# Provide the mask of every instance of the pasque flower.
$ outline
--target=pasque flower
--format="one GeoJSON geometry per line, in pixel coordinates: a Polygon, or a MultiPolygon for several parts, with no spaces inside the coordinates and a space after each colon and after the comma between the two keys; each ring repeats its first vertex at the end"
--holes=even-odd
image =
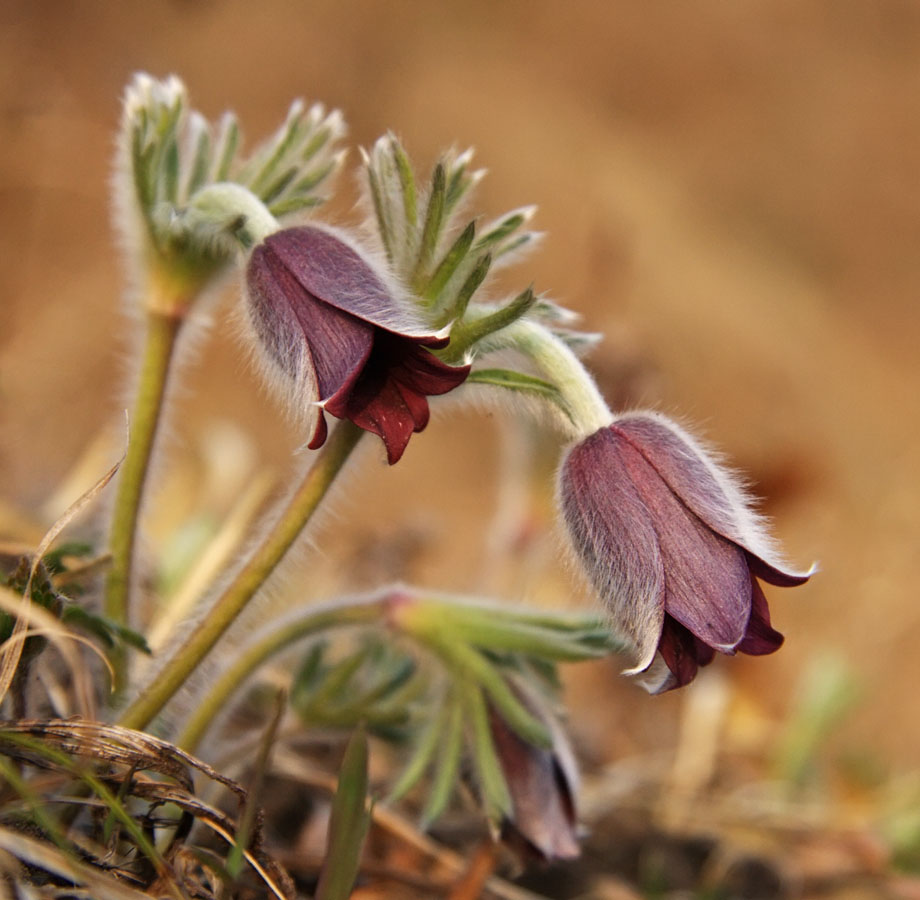
{"type": "Polygon", "coordinates": [[[434,333],[411,308],[398,285],[341,231],[316,226],[286,228],[272,233],[253,249],[246,272],[249,318],[277,376],[297,389],[296,404],[312,421],[311,450],[323,445],[327,434],[324,411],[382,437],[391,465],[400,459],[412,434],[425,428],[429,418],[428,396],[444,394],[461,384],[469,373],[469,366],[450,367],[428,351],[446,346],[449,339],[444,333],[434,333]]]}
{"type": "Polygon", "coordinates": [[[779,557],[742,487],[681,427],[659,414],[639,412],[621,416],[572,447],[562,464],[559,483],[561,507],[575,547],[593,583],[612,613],[614,627],[634,644],[637,661],[627,674],[642,673],[645,686],[655,693],[688,684],[716,652],[760,655],[775,652],[784,639],[771,625],[768,607],[758,579],[780,586],[799,586],[813,574],[792,572],[779,557]]]}
{"type": "Polygon", "coordinates": [[[511,809],[502,822],[502,837],[526,855],[545,860],[574,858],[579,855],[575,801],[578,776],[573,756],[562,730],[547,716],[541,715],[541,719],[550,728],[552,743],[551,748],[541,748],[527,742],[511,729],[494,707],[489,707],[489,726],[497,757],[510,795],[511,809]]]}

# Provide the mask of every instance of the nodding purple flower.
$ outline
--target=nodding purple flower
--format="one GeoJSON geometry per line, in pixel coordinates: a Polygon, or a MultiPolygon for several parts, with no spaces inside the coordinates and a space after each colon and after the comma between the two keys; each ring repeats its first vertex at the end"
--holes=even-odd
{"type": "Polygon", "coordinates": [[[579,856],[575,802],[578,777],[573,755],[564,734],[556,723],[541,713],[540,717],[550,730],[553,744],[549,750],[534,746],[515,733],[494,708],[489,707],[489,725],[497,757],[507,784],[512,808],[501,824],[503,840],[524,855],[542,860],[569,859],[579,856]]]}
{"type": "Polygon", "coordinates": [[[382,438],[391,465],[400,459],[412,434],[424,429],[430,416],[427,396],[444,394],[461,384],[469,374],[469,366],[450,367],[428,351],[446,346],[450,338],[433,332],[414,312],[397,285],[340,232],[314,226],[288,228],[272,233],[252,251],[246,274],[250,320],[277,373],[298,388],[301,411],[309,415],[311,405],[316,408],[309,448],[316,449],[324,443],[328,431],[323,412],[350,421],[382,438]]]}
{"type": "Polygon", "coordinates": [[[686,684],[719,653],[771,654],[783,644],[783,636],[771,626],[768,606],[758,579],[780,586],[799,586],[813,574],[793,572],[783,563],[743,489],[679,426],[655,412],[622,415],[570,449],[561,467],[559,486],[561,505],[570,535],[593,583],[612,613],[614,627],[634,645],[638,661],[626,674],[642,673],[644,686],[653,694],[686,684]]]}

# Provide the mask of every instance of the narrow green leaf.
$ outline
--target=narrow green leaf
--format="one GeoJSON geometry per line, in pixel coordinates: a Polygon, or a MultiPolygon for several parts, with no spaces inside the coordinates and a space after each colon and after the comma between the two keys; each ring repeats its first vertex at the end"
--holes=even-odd
{"type": "Polygon", "coordinates": [[[533,212],[533,207],[512,211],[490,228],[486,230],[474,248],[475,252],[482,252],[493,247],[506,238],[528,220],[533,212]]]}
{"type": "Polygon", "coordinates": [[[415,661],[408,657],[397,661],[396,665],[390,667],[390,671],[382,672],[376,683],[371,684],[355,703],[367,706],[385,698],[408,682],[416,670],[415,661]]]}
{"type": "MultiPolygon", "coordinates": [[[[332,137],[332,132],[330,128],[326,127],[322,127],[315,131],[304,144],[298,155],[302,162],[307,162],[311,159],[327,145],[332,137]]],[[[309,136],[309,126],[307,133],[309,136]]]]}
{"type": "Polygon", "coordinates": [[[207,125],[202,119],[198,123],[199,132],[195,147],[193,160],[190,168],[188,181],[185,190],[185,197],[189,198],[205,183],[211,162],[211,137],[207,125]]]}
{"type": "Polygon", "coordinates": [[[62,622],[69,625],[75,625],[96,636],[108,647],[113,647],[117,641],[141,651],[149,655],[152,651],[143,635],[104,616],[94,613],[75,603],[64,605],[61,615],[62,622]]]}
{"type": "Polygon", "coordinates": [[[142,214],[149,225],[150,219],[150,211],[153,196],[151,186],[153,182],[150,172],[151,150],[145,140],[144,127],[139,125],[133,129],[131,136],[131,154],[133,179],[139,207],[142,214]]]}
{"type": "Polygon", "coordinates": [[[492,258],[490,254],[486,254],[479,259],[470,273],[466,278],[453,301],[448,308],[447,317],[448,321],[453,320],[460,322],[465,315],[471,299],[486,277],[492,264],[492,258]]]}
{"type": "Polygon", "coordinates": [[[520,319],[535,304],[536,298],[532,289],[528,288],[505,306],[470,320],[464,320],[451,332],[451,342],[445,356],[446,360],[458,358],[479,341],[520,319]]]}
{"type": "Polygon", "coordinates": [[[467,718],[472,727],[472,747],[484,802],[490,817],[497,820],[510,814],[512,809],[512,802],[507,784],[497,755],[488,720],[488,712],[485,700],[479,688],[473,685],[466,685],[464,696],[467,718]]]}
{"type": "Polygon", "coordinates": [[[439,162],[435,168],[432,179],[432,184],[420,244],[412,278],[412,283],[417,287],[431,264],[441,232],[444,217],[446,185],[444,166],[439,162]]]}
{"type": "Polygon", "coordinates": [[[315,900],[348,900],[359,872],[362,850],[371,819],[367,801],[368,785],[367,763],[368,759],[367,737],[360,727],[352,736],[346,749],[339,775],[337,790],[333,799],[325,858],[315,894],[315,900]]]}
{"type": "Polygon", "coordinates": [[[390,138],[392,157],[398,173],[402,191],[405,220],[410,230],[414,229],[417,223],[418,212],[417,207],[417,195],[415,181],[410,162],[401,145],[394,137],[390,138]]]}
{"type": "Polygon", "coordinates": [[[299,196],[307,194],[326,179],[335,169],[337,164],[337,160],[332,160],[327,163],[309,172],[293,184],[290,190],[291,195],[295,196],[299,196]]]}
{"type": "Polygon", "coordinates": [[[178,190],[180,170],[180,157],[178,145],[173,136],[166,147],[163,156],[162,170],[158,181],[162,187],[162,192],[158,194],[158,199],[167,201],[172,204],[176,204],[178,199],[178,190]]]}
{"type": "Polygon", "coordinates": [[[517,236],[512,240],[506,242],[497,247],[494,254],[497,259],[508,255],[534,240],[537,235],[535,232],[526,232],[517,236]]]}
{"type": "Polygon", "coordinates": [[[394,249],[392,245],[392,225],[389,219],[388,212],[382,192],[379,179],[373,165],[373,160],[367,159],[366,168],[370,192],[378,224],[378,230],[383,242],[388,261],[392,264],[394,260],[394,249]]]}
{"type": "Polygon", "coordinates": [[[490,699],[513,730],[525,740],[539,747],[551,747],[551,737],[545,726],[526,709],[511,689],[504,677],[477,649],[461,641],[457,641],[452,634],[448,636],[440,633],[426,635],[427,641],[446,663],[453,666],[461,679],[476,682],[486,691],[490,699]]]}
{"type": "Polygon", "coordinates": [[[290,698],[292,705],[296,705],[298,699],[302,696],[313,692],[318,685],[325,672],[323,664],[325,655],[328,648],[328,641],[318,640],[311,645],[300,666],[292,682],[290,698]]]}
{"type": "Polygon", "coordinates": [[[273,140],[264,151],[257,156],[256,171],[247,181],[250,189],[264,201],[264,192],[271,182],[278,168],[290,150],[301,138],[303,131],[303,102],[298,100],[291,104],[285,123],[280,127],[273,140]]]}
{"type": "Polygon", "coordinates": [[[349,690],[346,701],[331,709],[322,711],[324,718],[348,726],[352,726],[363,718],[367,720],[368,726],[392,726],[408,720],[408,710],[403,707],[386,708],[385,699],[406,684],[414,673],[416,665],[412,659],[405,658],[390,672],[371,673],[377,676],[362,691],[356,686],[349,690]],[[376,705],[383,700],[384,706],[376,705]]]}
{"type": "Polygon", "coordinates": [[[437,819],[446,807],[455,789],[459,774],[463,745],[463,720],[464,706],[452,691],[445,706],[447,721],[441,743],[437,769],[426,804],[421,817],[423,829],[437,819]]]}
{"type": "Polygon", "coordinates": [[[322,711],[324,706],[331,702],[345,690],[369,656],[370,648],[364,647],[326,670],[322,680],[317,689],[309,695],[302,694],[296,709],[303,715],[309,715],[312,710],[322,711]]]}
{"type": "Polygon", "coordinates": [[[434,273],[422,291],[422,297],[435,302],[462,261],[467,255],[474,239],[475,233],[475,222],[471,221],[454,242],[450,249],[446,252],[434,273]]]}
{"type": "Polygon", "coordinates": [[[271,214],[277,218],[284,216],[290,213],[308,209],[319,206],[324,202],[324,198],[315,195],[311,196],[293,195],[282,200],[269,204],[268,208],[271,214]]]}
{"type": "Polygon", "coordinates": [[[535,376],[511,370],[495,368],[475,369],[470,372],[467,381],[477,383],[486,384],[511,390],[534,394],[553,401],[564,408],[564,401],[560,392],[553,384],[535,376]]]}
{"type": "Polygon", "coordinates": [[[239,146],[240,132],[238,121],[232,113],[226,113],[221,119],[219,136],[216,144],[214,157],[216,165],[212,175],[212,181],[219,182],[227,180],[229,176],[231,167],[239,146]]]}
{"type": "Polygon", "coordinates": [[[63,562],[64,558],[69,556],[83,558],[90,556],[94,549],[92,544],[78,541],[63,542],[44,556],[42,561],[50,575],[57,575],[65,570],[63,562]]]}
{"type": "Polygon", "coordinates": [[[262,192],[262,199],[265,204],[269,205],[283,194],[289,186],[293,183],[298,171],[296,167],[290,167],[278,173],[277,177],[266,185],[262,192]]]}
{"type": "Polygon", "coordinates": [[[385,802],[392,805],[408,793],[424,774],[434,757],[435,751],[442,747],[445,728],[450,708],[442,704],[436,715],[431,716],[426,726],[416,740],[415,749],[397,781],[392,788],[385,802]]]}
{"type": "Polygon", "coordinates": [[[581,661],[607,655],[609,648],[607,640],[609,628],[578,632],[562,631],[536,625],[484,615],[453,620],[447,614],[445,621],[458,638],[481,649],[497,652],[525,654],[532,657],[560,661],[581,661]]]}
{"type": "Polygon", "coordinates": [[[466,175],[467,164],[471,156],[470,152],[466,152],[453,163],[448,180],[445,202],[445,211],[449,214],[466,192],[473,180],[466,175]]]}

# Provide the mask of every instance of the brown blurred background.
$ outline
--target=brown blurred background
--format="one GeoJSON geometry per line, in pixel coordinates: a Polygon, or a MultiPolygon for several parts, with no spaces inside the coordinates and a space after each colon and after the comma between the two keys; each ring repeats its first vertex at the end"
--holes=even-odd
{"type": "MultiPolygon", "coordinates": [[[[295,95],[343,109],[355,147],[392,128],[426,170],[442,147],[472,145],[489,173],[475,204],[492,215],[528,202],[540,205],[535,227],[549,233],[538,253],[508,275],[508,290],[531,283],[584,314],[584,326],[608,335],[591,358],[607,396],[620,405],[650,405],[692,421],[752,477],[790,557],[802,565],[818,558],[823,572],[805,589],[769,592],[775,621],[788,643],[774,658],[718,661],[761,720],[780,721],[794,703],[808,665],[830,653],[843,661],[859,688],[860,701],[838,735],[839,747],[903,769],[920,764],[920,609],[914,580],[920,567],[920,355],[920,178],[920,6],[912,0],[749,0],[666,4],[614,2],[296,2],[292,0],[121,3],[0,0],[0,417],[0,486],[7,520],[39,508],[124,401],[120,260],[112,248],[107,182],[122,89],[134,70],[182,76],[195,106],[212,118],[234,107],[251,145],[275,127],[295,95]]],[[[544,481],[510,530],[519,578],[488,568],[501,440],[492,421],[466,413],[437,417],[393,471],[372,458],[325,528],[358,559],[357,582],[398,576],[455,590],[500,590],[512,600],[586,603],[551,553],[553,439],[532,464],[544,481]]],[[[227,300],[214,311],[213,339],[198,346],[173,423],[174,455],[194,454],[218,421],[242,422],[258,462],[283,472],[298,441],[254,382],[233,338],[227,300]]],[[[683,696],[647,699],[605,664],[572,676],[573,726],[588,756],[601,761],[674,743],[683,696]]],[[[353,194],[328,213],[338,222],[351,221],[353,194]]]]}

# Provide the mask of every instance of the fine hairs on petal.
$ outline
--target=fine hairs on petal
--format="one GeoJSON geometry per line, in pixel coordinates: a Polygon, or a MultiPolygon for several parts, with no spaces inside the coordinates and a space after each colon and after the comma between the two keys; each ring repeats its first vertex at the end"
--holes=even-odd
{"type": "MultiPolygon", "coordinates": [[[[278,402],[294,427],[312,433],[320,416],[318,388],[313,367],[304,344],[300,342],[288,344],[292,349],[283,361],[276,358],[266,350],[261,341],[259,327],[254,320],[255,312],[253,304],[245,303],[233,308],[231,319],[240,339],[239,343],[262,382],[263,388],[268,397],[278,402]]],[[[241,274],[240,292],[245,296],[247,291],[245,273],[241,274]]]]}
{"type": "Polygon", "coordinates": [[[357,240],[352,231],[325,223],[311,222],[307,226],[332,236],[354,252],[370,269],[388,292],[391,301],[385,308],[375,303],[364,309],[356,308],[350,311],[358,317],[387,330],[409,337],[428,337],[434,335],[434,329],[419,313],[406,288],[401,284],[384,258],[378,251],[357,240]]]}
{"type": "Polygon", "coordinates": [[[569,545],[576,554],[576,569],[584,572],[598,597],[602,599],[610,618],[611,630],[634,647],[635,664],[623,674],[634,674],[647,668],[654,658],[664,622],[664,595],[665,579],[653,525],[641,502],[628,485],[621,481],[620,502],[608,505],[607,513],[623,516],[622,527],[615,529],[620,540],[616,547],[610,546],[610,522],[602,520],[582,502],[582,497],[600,486],[602,499],[609,498],[602,482],[588,484],[580,474],[571,470],[572,455],[585,451],[583,446],[603,436],[598,432],[568,449],[564,455],[557,474],[557,508],[562,511],[570,539],[569,545]]]}
{"type": "Polygon", "coordinates": [[[323,226],[305,225],[273,231],[253,249],[247,266],[246,283],[251,331],[269,359],[270,385],[278,385],[278,374],[291,402],[313,419],[313,431],[308,446],[314,450],[324,443],[327,431],[323,410],[351,422],[383,439],[391,466],[400,459],[412,434],[425,430],[429,415],[427,396],[449,392],[465,380],[469,367],[448,365],[425,348],[446,343],[413,307],[385,267],[378,266],[344,230],[323,226]]]}
{"type": "Polygon", "coordinates": [[[794,569],[786,562],[778,543],[770,533],[768,519],[754,509],[758,501],[751,491],[745,478],[725,463],[724,454],[693,435],[680,424],[662,413],[652,410],[634,410],[616,415],[615,424],[624,424],[632,420],[651,420],[674,435],[678,442],[684,445],[683,453],[688,459],[702,465],[722,490],[728,509],[717,511],[720,515],[727,512],[736,528],[736,533],[723,535],[770,565],[794,575],[808,576],[816,572],[816,565],[803,572],[794,569]]]}

